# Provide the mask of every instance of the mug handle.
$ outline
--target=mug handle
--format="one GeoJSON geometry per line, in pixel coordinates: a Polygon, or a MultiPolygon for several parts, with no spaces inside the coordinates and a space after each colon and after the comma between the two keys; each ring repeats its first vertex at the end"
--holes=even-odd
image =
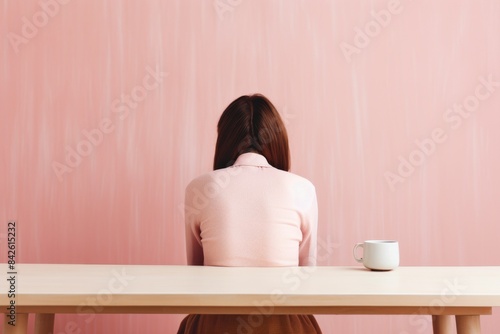
{"type": "Polygon", "coordinates": [[[358,247],[364,248],[364,244],[362,243],[358,243],[354,246],[353,251],[353,256],[356,261],[360,263],[364,262],[362,257],[360,258],[356,257],[356,251],[358,247]]]}

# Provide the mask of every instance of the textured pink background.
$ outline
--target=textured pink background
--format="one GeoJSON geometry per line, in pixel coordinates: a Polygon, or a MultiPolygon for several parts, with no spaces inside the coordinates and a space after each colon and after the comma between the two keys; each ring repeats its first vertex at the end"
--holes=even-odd
{"type": "MultiPolygon", "coordinates": [[[[161,1],[101,0],[69,1],[44,22],[39,1],[0,1],[0,108],[1,112],[0,207],[1,233],[5,233],[8,218],[19,221],[19,262],[54,263],[185,264],[182,206],[185,185],[194,177],[211,169],[217,119],[230,101],[242,94],[261,92],[268,96],[284,116],[289,131],[292,153],[292,171],[310,179],[318,186],[320,243],[330,243],[329,252],[323,251],[320,265],[356,265],[350,251],[355,242],[371,238],[395,238],[401,242],[401,265],[500,265],[496,246],[500,228],[500,155],[500,86],[455,129],[442,118],[447,109],[473,96],[481,75],[500,82],[500,1],[403,1],[387,25],[378,30],[371,12],[389,9],[388,1],[317,1],[273,0],[161,1]],[[407,159],[417,148],[415,141],[430,138],[434,128],[441,128],[448,138],[392,190],[383,175],[387,172],[397,173],[399,155],[407,159]],[[107,118],[111,129],[75,169],[58,179],[52,163],[64,163],[68,147],[75,149],[85,141],[82,131],[95,129],[107,118]],[[126,114],[124,104],[117,104],[122,94],[138,93],[148,67],[169,73],[158,87],[146,92],[145,98],[126,114]],[[341,43],[355,44],[356,28],[373,28],[369,42],[348,60],[341,51],[341,43]],[[41,27],[15,49],[9,40],[15,34],[22,36],[23,17],[32,22],[34,14],[41,27]]],[[[83,333],[174,333],[181,315],[102,315],[86,322],[88,316],[64,315],[56,318],[57,333],[64,332],[67,324],[74,321],[83,333]]],[[[431,333],[430,318],[411,316],[318,316],[325,333],[431,333]]],[[[500,315],[483,317],[483,333],[498,333],[500,315]]],[[[6,261],[5,234],[1,234],[0,257],[6,261]]]]}

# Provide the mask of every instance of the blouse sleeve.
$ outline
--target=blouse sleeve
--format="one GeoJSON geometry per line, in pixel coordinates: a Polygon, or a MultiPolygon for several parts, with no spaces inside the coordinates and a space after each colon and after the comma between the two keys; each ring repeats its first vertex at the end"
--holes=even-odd
{"type": "Polygon", "coordinates": [[[187,256],[187,265],[204,265],[204,257],[201,239],[201,234],[199,216],[199,209],[196,208],[194,200],[195,193],[191,190],[192,186],[191,184],[186,188],[184,209],[185,217],[186,250],[187,256]]]}
{"type": "Polygon", "coordinates": [[[314,186],[312,186],[312,191],[307,201],[303,212],[301,229],[302,233],[302,240],[299,246],[299,266],[315,266],[317,257],[317,236],[318,214],[318,209],[316,192],[314,186]]]}

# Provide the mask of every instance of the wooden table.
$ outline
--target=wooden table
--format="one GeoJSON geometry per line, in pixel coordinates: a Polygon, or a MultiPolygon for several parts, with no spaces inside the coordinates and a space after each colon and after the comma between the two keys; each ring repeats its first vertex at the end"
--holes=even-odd
{"type": "MultiPolygon", "coordinates": [[[[36,313],[35,328],[36,334],[53,332],[54,314],[59,313],[87,314],[102,313],[160,313],[183,314],[191,313],[254,314],[263,316],[273,314],[423,314],[433,315],[434,333],[448,333],[455,315],[458,334],[471,334],[480,333],[480,315],[492,314],[492,307],[500,306],[500,267],[401,267],[389,272],[376,272],[357,267],[239,268],[181,266],[130,265],[16,264],[16,327],[9,325],[8,308],[12,299],[3,290],[0,296],[0,308],[5,315],[4,333],[26,333],[28,313],[36,313]]],[[[9,277],[6,263],[2,265],[1,281],[5,282],[9,277]]]]}

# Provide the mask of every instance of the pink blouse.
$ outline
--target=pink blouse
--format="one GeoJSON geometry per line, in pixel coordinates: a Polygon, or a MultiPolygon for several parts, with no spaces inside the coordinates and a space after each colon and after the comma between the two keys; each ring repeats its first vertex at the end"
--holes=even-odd
{"type": "Polygon", "coordinates": [[[189,265],[231,266],[280,266],[315,265],[317,249],[317,199],[314,185],[306,179],[297,175],[274,168],[269,164],[264,156],[254,153],[244,153],[238,157],[233,166],[213,171],[194,179],[186,188],[185,211],[187,258],[189,265]]]}

